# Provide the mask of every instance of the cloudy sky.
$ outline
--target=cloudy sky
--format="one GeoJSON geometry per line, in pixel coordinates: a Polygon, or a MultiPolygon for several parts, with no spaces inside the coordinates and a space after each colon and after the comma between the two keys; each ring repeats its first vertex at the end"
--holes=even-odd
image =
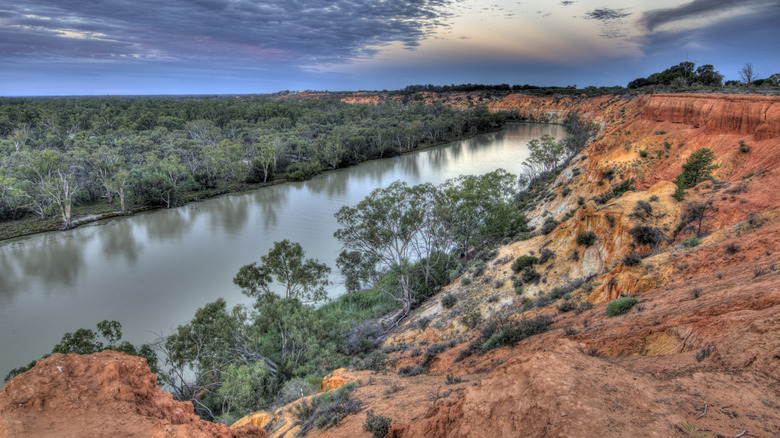
{"type": "Polygon", "coordinates": [[[695,0],[688,2],[665,0],[542,0],[22,0],[0,0],[0,95],[165,94],[239,94],[311,89],[321,90],[398,89],[410,84],[495,83],[550,85],[621,85],[686,60],[700,64],[712,64],[728,79],[738,79],[738,70],[749,61],[762,78],[780,72],[777,43],[780,39],[780,0],[695,0]]]}

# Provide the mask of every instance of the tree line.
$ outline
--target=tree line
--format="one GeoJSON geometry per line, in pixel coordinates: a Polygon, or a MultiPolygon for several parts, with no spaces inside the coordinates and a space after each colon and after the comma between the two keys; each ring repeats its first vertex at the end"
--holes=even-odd
{"type": "Polygon", "coordinates": [[[638,78],[628,83],[628,89],[647,89],[651,88],[674,89],[696,88],[709,89],[718,89],[724,87],[756,87],[775,88],[780,87],[780,73],[776,73],[762,79],[759,78],[759,74],[755,71],[752,63],[747,63],[737,72],[738,80],[729,80],[724,82],[725,76],[715,69],[712,64],[704,64],[698,67],[694,62],[685,61],[659,72],[654,73],[646,77],[638,78]]]}
{"type": "Polygon", "coordinates": [[[491,114],[485,108],[454,109],[440,105],[385,103],[377,106],[347,104],[334,99],[280,101],[260,97],[256,98],[167,99],[125,98],[0,99],[0,220],[11,220],[33,215],[43,218],[55,215],[61,217],[63,227],[72,226],[72,207],[99,202],[118,203],[116,210],[123,213],[132,208],[172,207],[199,193],[218,193],[239,189],[248,184],[267,183],[276,179],[304,180],[321,171],[348,166],[370,159],[393,156],[424,146],[449,141],[502,126],[508,116],[501,114],[491,114]]]}

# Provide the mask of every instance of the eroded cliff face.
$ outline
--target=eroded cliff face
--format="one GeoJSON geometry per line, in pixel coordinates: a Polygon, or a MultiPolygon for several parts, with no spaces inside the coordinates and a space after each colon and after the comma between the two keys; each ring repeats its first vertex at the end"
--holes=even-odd
{"type": "Polygon", "coordinates": [[[143,358],[107,350],[90,355],[56,354],[41,360],[29,371],[14,378],[0,390],[0,436],[5,437],[106,437],[127,436],[150,437],[268,437],[264,430],[251,426],[235,429],[202,420],[194,413],[193,404],[175,401],[170,394],[163,391],[156,385],[156,375],[152,374],[143,358]]]}
{"type": "Polygon", "coordinates": [[[776,97],[735,95],[695,95],[675,94],[673,95],[646,95],[639,98],[640,119],[656,122],[669,122],[703,128],[705,133],[711,135],[732,134],[752,137],[757,141],[780,137],[780,102],[776,97]]]}
{"type": "MultiPolygon", "coordinates": [[[[386,344],[396,346],[396,366],[422,364],[418,351],[433,343],[458,343],[429,361],[428,375],[480,376],[479,383],[415,411],[416,418],[391,430],[390,437],[493,436],[686,436],[688,426],[725,436],[772,436],[780,433],[780,207],[780,116],[776,113],[780,98],[751,96],[652,95],[631,99],[569,100],[570,107],[603,125],[600,135],[561,174],[530,216],[538,227],[547,216],[562,222],[549,233],[503,247],[480,275],[467,286],[457,281],[421,307],[386,344]],[[479,335],[463,319],[476,313],[484,320],[500,317],[529,318],[544,314],[555,317],[551,330],[506,347],[456,360],[466,341],[479,335]],[[715,154],[715,179],[687,191],[685,202],[673,200],[674,180],[690,153],[705,146],[715,154]],[[541,280],[524,286],[521,296],[513,291],[511,262],[521,254],[540,256],[545,249],[549,257],[536,267],[541,280]],[[530,304],[555,287],[565,287],[578,278],[589,278],[587,285],[571,291],[569,301],[593,306],[564,311],[565,298],[529,310],[530,304]],[[701,223],[701,245],[689,249],[680,242],[697,234],[699,224],[685,221],[686,207],[695,202],[710,205],[701,223]],[[606,302],[625,295],[634,295],[640,303],[625,315],[609,318],[605,313],[606,302]],[[631,231],[640,226],[655,229],[657,242],[640,242],[631,231]],[[617,197],[607,196],[619,183],[632,179],[635,188],[617,197]],[[451,310],[442,308],[439,298],[445,294],[458,296],[458,304],[451,310]],[[598,236],[592,245],[579,245],[575,237],[589,230],[598,236]],[[622,261],[630,252],[642,255],[640,264],[629,266],[622,261]]],[[[527,106],[528,114],[552,114],[555,101],[514,97],[503,102],[527,106]]],[[[369,407],[380,413],[388,403],[376,402],[369,407]]]]}

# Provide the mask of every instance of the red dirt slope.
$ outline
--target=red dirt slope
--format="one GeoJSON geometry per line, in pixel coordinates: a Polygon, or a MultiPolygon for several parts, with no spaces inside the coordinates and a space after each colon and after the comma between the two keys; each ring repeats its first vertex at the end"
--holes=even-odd
{"type": "Polygon", "coordinates": [[[236,429],[202,420],[194,412],[192,404],[174,401],[171,395],[161,390],[156,383],[156,375],[152,374],[143,358],[107,350],[93,355],[57,354],[39,361],[33,369],[14,378],[0,392],[0,437],[209,437],[268,437],[264,430],[253,426],[236,429]]]}

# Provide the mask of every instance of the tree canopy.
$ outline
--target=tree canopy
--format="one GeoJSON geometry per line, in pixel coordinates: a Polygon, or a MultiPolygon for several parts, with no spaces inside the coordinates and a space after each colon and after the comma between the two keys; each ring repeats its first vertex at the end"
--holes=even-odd
{"type": "Polygon", "coordinates": [[[327,298],[325,287],[329,285],[328,276],[330,268],[314,259],[304,259],[305,253],[300,244],[286,239],[280,242],[276,242],[266,255],[261,256],[261,262],[259,266],[255,263],[242,266],[233,280],[235,284],[242,288],[242,292],[248,296],[260,299],[272,294],[271,284],[274,280],[284,288],[284,298],[293,298],[308,302],[318,302],[327,298]]]}

